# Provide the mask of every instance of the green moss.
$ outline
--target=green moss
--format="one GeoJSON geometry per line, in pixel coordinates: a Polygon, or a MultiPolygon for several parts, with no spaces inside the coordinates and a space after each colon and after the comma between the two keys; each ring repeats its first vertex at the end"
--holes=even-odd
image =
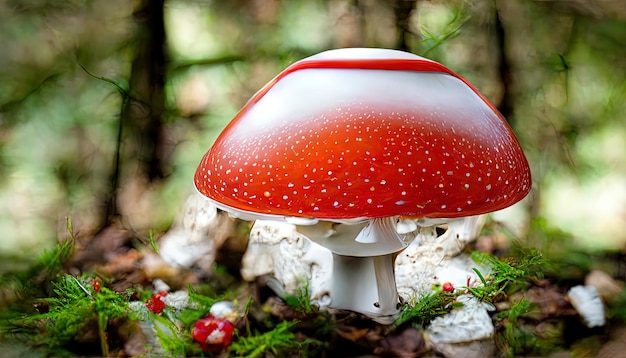
{"type": "Polygon", "coordinates": [[[310,338],[299,339],[293,331],[300,321],[282,321],[269,331],[261,333],[261,332],[247,336],[240,336],[232,345],[230,350],[231,356],[242,357],[261,357],[265,356],[269,353],[278,357],[286,357],[294,354],[300,357],[314,356],[315,349],[324,345],[321,342],[310,338]]]}

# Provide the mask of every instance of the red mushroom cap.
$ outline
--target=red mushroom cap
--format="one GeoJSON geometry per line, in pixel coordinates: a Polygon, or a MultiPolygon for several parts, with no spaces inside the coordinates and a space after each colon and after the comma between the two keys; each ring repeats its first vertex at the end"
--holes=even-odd
{"type": "Polygon", "coordinates": [[[198,191],[226,210],[258,218],[297,217],[339,221],[360,218],[374,218],[394,216],[451,218],[482,214],[508,207],[526,196],[531,186],[530,168],[516,138],[500,113],[466,80],[436,62],[400,51],[376,49],[343,49],[325,52],[294,63],[253,96],[226,128],[203,158],[195,175],[195,185],[198,191]]]}

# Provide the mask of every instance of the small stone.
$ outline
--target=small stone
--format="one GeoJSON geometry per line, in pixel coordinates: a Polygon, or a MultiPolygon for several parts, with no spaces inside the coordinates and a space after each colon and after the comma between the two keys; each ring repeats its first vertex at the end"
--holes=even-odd
{"type": "Polygon", "coordinates": [[[596,288],[593,286],[584,286],[580,285],[571,288],[568,292],[569,301],[576,310],[583,318],[587,326],[591,328],[605,325],[605,317],[604,306],[596,288]]]}

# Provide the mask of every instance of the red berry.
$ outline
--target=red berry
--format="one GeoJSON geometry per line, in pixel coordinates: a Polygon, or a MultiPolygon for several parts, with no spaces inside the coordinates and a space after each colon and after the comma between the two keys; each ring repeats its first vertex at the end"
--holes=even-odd
{"type": "Polygon", "coordinates": [[[95,293],[99,293],[101,289],[101,285],[98,280],[93,280],[92,282],[92,286],[95,293]]]}
{"type": "Polygon", "coordinates": [[[222,351],[230,345],[234,329],[234,325],[229,321],[222,319],[218,319],[211,315],[208,316],[197,321],[192,330],[192,336],[200,345],[203,351],[215,353],[222,351]]]}
{"type": "Polygon", "coordinates": [[[162,312],[166,305],[161,299],[161,297],[164,297],[169,292],[165,291],[160,292],[155,294],[146,301],[146,307],[151,311],[155,313],[160,313],[162,312]]]}
{"type": "Polygon", "coordinates": [[[442,286],[443,291],[448,292],[452,292],[454,291],[454,287],[452,283],[448,282],[444,282],[442,286]]]}

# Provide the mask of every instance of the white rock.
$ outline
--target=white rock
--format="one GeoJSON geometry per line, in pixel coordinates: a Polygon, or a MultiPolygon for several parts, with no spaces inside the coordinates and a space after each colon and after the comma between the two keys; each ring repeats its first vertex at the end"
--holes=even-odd
{"type": "Polygon", "coordinates": [[[224,319],[229,321],[234,324],[239,320],[240,316],[239,312],[234,308],[233,302],[229,301],[219,301],[212,305],[209,313],[218,319],[224,319]]]}
{"type": "Polygon", "coordinates": [[[481,302],[472,295],[462,295],[457,298],[457,301],[463,303],[463,306],[453,309],[450,313],[436,318],[430,323],[426,329],[429,337],[435,344],[448,343],[458,343],[469,342],[487,339],[492,337],[494,333],[494,327],[488,311],[495,309],[489,304],[481,302]]]}
{"type": "Polygon", "coordinates": [[[568,292],[568,297],[571,304],[582,317],[589,328],[596,327],[605,326],[605,315],[604,306],[596,288],[590,285],[586,286],[579,285],[571,288],[568,292]]]}
{"type": "Polygon", "coordinates": [[[204,267],[209,267],[214,261],[217,251],[228,236],[230,226],[233,222],[225,215],[221,215],[210,201],[194,191],[186,200],[183,210],[176,219],[171,228],[159,241],[159,252],[162,259],[171,266],[176,267],[188,268],[200,261],[204,267]]]}
{"type": "Polygon", "coordinates": [[[282,285],[285,292],[297,296],[297,290],[303,287],[308,283],[308,291],[311,299],[317,301],[321,305],[328,301],[327,297],[330,289],[333,265],[332,254],[329,250],[311,241],[296,231],[296,226],[285,222],[257,220],[252,228],[247,250],[243,256],[241,274],[245,280],[252,281],[258,276],[269,275],[275,278],[282,285]]]}
{"type": "Polygon", "coordinates": [[[152,282],[152,286],[154,287],[154,291],[159,292],[168,291],[170,290],[170,286],[161,279],[159,278],[155,278],[152,282]]]}
{"type": "Polygon", "coordinates": [[[189,307],[189,296],[188,292],[184,291],[177,291],[173,292],[170,292],[166,295],[160,298],[167,306],[172,307],[179,310],[185,309],[189,307]]]}
{"type": "Polygon", "coordinates": [[[455,219],[419,220],[417,224],[416,236],[412,243],[397,256],[395,264],[395,273],[398,292],[404,301],[409,301],[414,298],[431,293],[434,285],[441,285],[446,282],[451,282],[456,289],[463,287],[474,287],[482,284],[473,268],[478,269],[484,277],[489,272],[489,268],[480,265],[475,262],[467,255],[461,253],[465,246],[476,238],[484,223],[484,216],[474,216],[465,218],[455,219]],[[442,236],[437,236],[436,225],[441,225],[447,221],[447,230],[442,236]]]}

